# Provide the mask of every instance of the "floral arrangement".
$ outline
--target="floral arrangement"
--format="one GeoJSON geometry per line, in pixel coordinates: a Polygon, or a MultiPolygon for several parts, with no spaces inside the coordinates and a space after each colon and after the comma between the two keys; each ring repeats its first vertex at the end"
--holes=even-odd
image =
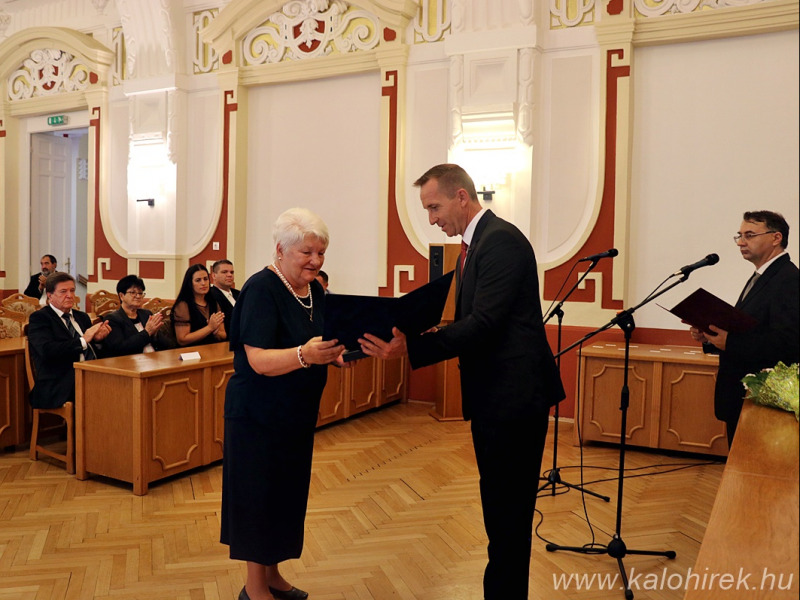
{"type": "Polygon", "coordinates": [[[800,401],[799,397],[800,383],[800,370],[797,363],[788,366],[779,361],[773,369],[765,369],[756,374],[748,374],[741,380],[747,391],[746,397],[751,399],[758,404],[783,409],[794,413],[796,419],[800,420],[800,401]]]}

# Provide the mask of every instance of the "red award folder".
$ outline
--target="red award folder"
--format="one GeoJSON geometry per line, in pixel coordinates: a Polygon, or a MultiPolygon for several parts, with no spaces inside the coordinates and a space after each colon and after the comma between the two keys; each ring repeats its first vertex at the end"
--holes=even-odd
{"type": "Polygon", "coordinates": [[[687,323],[711,335],[715,335],[710,329],[709,325],[713,325],[725,331],[738,333],[747,331],[755,327],[757,323],[756,319],[729,304],[723,300],[703,289],[699,288],[671,309],[664,308],[687,323]]]}

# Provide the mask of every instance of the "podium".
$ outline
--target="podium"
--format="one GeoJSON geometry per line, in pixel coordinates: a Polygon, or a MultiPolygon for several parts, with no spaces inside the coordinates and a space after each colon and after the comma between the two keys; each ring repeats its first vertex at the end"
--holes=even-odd
{"type": "MultiPolygon", "coordinates": [[[[435,382],[434,407],[430,413],[436,419],[442,421],[462,420],[460,376],[457,357],[435,365],[435,382]]],[[[429,244],[429,280],[433,280],[456,267],[460,251],[460,244],[429,244]]],[[[456,285],[454,277],[442,317],[442,325],[453,323],[455,316],[455,291],[456,285]]]]}

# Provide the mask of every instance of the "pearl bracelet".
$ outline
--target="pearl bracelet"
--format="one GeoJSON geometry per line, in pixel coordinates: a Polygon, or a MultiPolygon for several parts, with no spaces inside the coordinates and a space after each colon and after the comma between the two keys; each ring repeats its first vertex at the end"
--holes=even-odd
{"type": "Polygon", "coordinates": [[[311,365],[304,360],[302,353],[302,345],[301,345],[297,347],[297,356],[300,364],[302,368],[306,368],[304,369],[310,368],[311,365]]]}

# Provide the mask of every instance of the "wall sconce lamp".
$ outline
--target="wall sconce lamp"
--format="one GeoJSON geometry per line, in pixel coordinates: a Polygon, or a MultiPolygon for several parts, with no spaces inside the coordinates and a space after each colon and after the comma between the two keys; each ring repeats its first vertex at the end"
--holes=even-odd
{"type": "Polygon", "coordinates": [[[491,201],[495,192],[494,190],[487,190],[485,186],[483,186],[482,189],[477,192],[481,196],[483,201],[491,201]]]}
{"type": "Polygon", "coordinates": [[[135,201],[140,202],[147,202],[148,206],[154,206],[154,199],[152,198],[147,198],[145,199],[138,199],[135,201]]]}

